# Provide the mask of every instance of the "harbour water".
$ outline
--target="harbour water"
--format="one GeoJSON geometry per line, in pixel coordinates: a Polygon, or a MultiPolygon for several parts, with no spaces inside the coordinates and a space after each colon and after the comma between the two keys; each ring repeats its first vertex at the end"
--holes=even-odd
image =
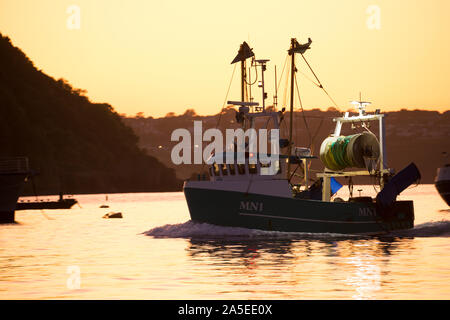
{"type": "MultiPolygon", "coordinates": [[[[420,185],[406,190],[399,198],[414,200],[416,219],[414,229],[391,235],[376,237],[270,232],[191,223],[183,193],[146,193],[124,194],[96,195],[75,195],[80,204],[69,210],[16,211],[16,224],[0,225],[0,299],[450,299],[450,210],[432,185],[420,185]],[[123,219],[101,219],[107,212],[122,212],[123,219]],[[110,208],[99,208],[104,203],[110,208]]],[[[361,195],[374,195],[373,186],[355,186],[354,190],[362,189],[361,195]]],[[[342,198],[348,197],[348,190],[344,188],[338,193],[342,198]]]]}

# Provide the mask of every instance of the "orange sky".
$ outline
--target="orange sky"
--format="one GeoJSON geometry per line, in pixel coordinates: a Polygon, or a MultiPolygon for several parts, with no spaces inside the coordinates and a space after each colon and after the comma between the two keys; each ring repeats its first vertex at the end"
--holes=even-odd
{"type": "MultiPolygon", "coordinates": [[[[291,36],[303,43],[311,36],[313,43],[306,55],[325,87],[344,111],[349,108],[349,101],[358,97],[359,92],[376,107],[386,111],[417,108],[444,111],[450,109],[450,92],[448,84],[450,73],[449,11],[450,0],[389,0],[253,1],[231,0],[226,1],[204,0],[177,1],[119,0],[0,0],[0,33],[6,35],[32,59],[36,66],[55,78],[65,78],[76,88],[86,89],[91,100],[97,102],[108,102],[120,113],[132,115],[141,111],[150,116],[163,116],[169,112],[181,113],[188,108],[193,108],[200,114],[216,114],[221,108],[233,68],[230,64],[243,40],[248,41],[258,58],[271,58],[266,75],[269,98],[267,104],[271,105],[273,92],[273,65],[281,72],[291,36]],[[80,7],[80,28],[71,30],[66,26],[71,14],[65,11],[71,4],[80,7]],[[367,23],[371,16],[366,9],[371,5],[377,5],[380,10],[379,29],[370,29],[367,23]]],[[[327,97],[300,74],[297,74],[305,108],[328,108],[331,104],[327,97]]],[[[229,99],[239,100],[239,72],[236,73],[229,99]]],[[[306,73],[305,64],[298,64],[301,70],[306,73]]]]}

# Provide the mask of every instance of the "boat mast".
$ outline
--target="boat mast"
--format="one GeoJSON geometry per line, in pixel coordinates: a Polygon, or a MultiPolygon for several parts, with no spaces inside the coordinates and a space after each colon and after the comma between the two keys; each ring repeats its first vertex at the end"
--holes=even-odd
{"type": "Polygon", "coordinates": [[[291,84],[290,107],[290,119],[289,140],[288,155],[287,178],[289,181],[290,177],[290,158],[292,151],[293,143],[292,139],[293,133],[293,117],[294,107],[293,109],[294,103],[294,90],[295,72],[297,71],[295,65],[295,53],[299,53],[303,56],[306,50],[310,49],[312,41],[309,37],[308,42],[304,44],[299,44],[295,38],[291,38],[291,45],[289,51],[288,49],[288,54],[292,56],[291,59],[291,84]]]}
{"type": "Polygon", "coordinates": [[[290,177],[290,158],[292,151],[292,147],[293,143],[292,139],[293,133],[293,126],[294,96],[294,92],[295,68],[295,54],[294,49],[296,42],[297,42],[295,38],[291,38],[291,47],[289,51],[289,53],[291,56],[291,81],[290,104],[290,120],[289,135],[288,158],[288,163],[286,175],[288,180],[290,177]]]}
{"type": "Polygon", "coordinates": [[[259,87],[262,89],[262,109],[259,107],[256,108],[257,111],[260,111],[265,112],[265,101],[267,98],[267,93],[265,92],[265,88],[264,71],[265,73],[267,67],[266,65],[268,61],[271,61],[268,59],[257,59],[259,60],[255,60],[255,66],[258,67],[258,66],[261,67],[261,81],[259,81],[258,86],[259,87]]]}
{"type": "Polygon", "coordinates": [[[244,102],[245,102],[245,88],[246,72],[245,59],[241,61],[241,101],[244,102]]]}
{"type": "MultiPolygon", "coordinates": [[[[254,57],[254,54],[252,50],[246,42],[244,41],[240,46],[238,53],[231,63],[232,64],[239,62],[241,62],[241,101],[239,102],[231,101],[227,102],[235,105],[248,106],[253,105],[250,101],[250,103],[245,101],[246,83],[246,65],[245,63],[246,59],[251,58],[249,57],[254,57]]],[[[245,119],[243,119],[243,126],[245,129],[245,119]]]]}
{"type": "Polygon", "coordinates": [[[245,102],[246,80],[246,62],[245,64],[246,59],[251,58],[249,57],[254,57],[254,54],[252,50],[246,42],[244,41],[240,46],[238,53],[231,63],[232,64],[233,64],[240,61],[241,63],[241,102],[245,102]]]}
{"type": "Polygon", "coordinates": [[[278,99],[277,94],[277,77],[276,64],[274,67],[275,80],[274,84],[275,82],[275,94],[273,98],[273,103],[274,109],[276,112],[277,108],[277,97],[278,99]]]}

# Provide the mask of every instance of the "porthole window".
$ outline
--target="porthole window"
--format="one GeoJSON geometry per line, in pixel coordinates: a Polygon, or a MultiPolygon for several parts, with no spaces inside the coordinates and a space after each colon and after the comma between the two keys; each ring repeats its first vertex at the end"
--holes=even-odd
{"type": "Polygon", "coordinates": [[[245,164],[237,164],[238,168],[238,173],[242,175],[245,174],[245,164]]]}

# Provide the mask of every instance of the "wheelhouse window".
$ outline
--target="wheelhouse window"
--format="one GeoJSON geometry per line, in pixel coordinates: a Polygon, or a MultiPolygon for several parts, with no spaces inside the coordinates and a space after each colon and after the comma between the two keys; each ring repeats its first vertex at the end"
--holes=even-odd
{"type": "Polygon", "coordinates": [[[214,163],[213,166],[214,174],[215,176],[219,176],[220,175],[219,168],[218,164],[214,163]]]}
{"type": "Polygon", "coordinates": [[[260,174],[263,175],[269,175],[271,174],[270,170],[271,164],[271,162],[265,163],[267,164],[260,162],[260,174]]]}
{"type": "Polygon", "coordinates": [[[238,169],[238,173],[242,175],[245,174],[245,164],[237,164],[238,169]]]}
{"type": "Polygon", "coordinates": [[[276,174],[281,174],[282,170],[280,165],[280,161],[278,160],[276,160],[275,163],[275,168],[276,174]]]}
{"type": "Polygon", "coordinates": [[[226,176],[224,175],[228,175],[227,165],[226,164],[223,164],[221,165],[222,175],[226,176]]]}
{"type": "Polygon", "coordinates": [[[233,164],[229,164],[229,169],[230,175],[234,175],[236,174],[235,169],[235,165],[233,164]]]}
{"type": "Polygon", "coordinates": [[[260,163],[260,174],[263,175],[276,175],[281,173],[281,169],[280,162],[281,161],[277,160],[272,163],[273,162],[269,162],[265,164],[261,162],[260,163]],[[271,169],[271,167],[273,164],[273,169],[271,169]]]}
{"type": "Polygon", "coordinates": [[[250,164],[248,165],[249,169],[249,173],[252,174],[257,174],[257,165],[255,164],[250,164]]]}

